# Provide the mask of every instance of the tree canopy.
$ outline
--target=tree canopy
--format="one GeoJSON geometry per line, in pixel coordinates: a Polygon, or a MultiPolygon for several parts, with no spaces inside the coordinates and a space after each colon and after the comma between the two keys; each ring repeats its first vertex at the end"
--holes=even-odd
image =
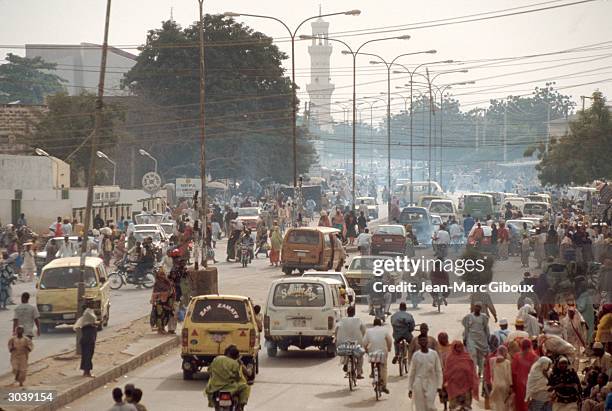
{"type": "Polygon", "coordinates": [[[44,72],[56,69],[56,64],[46,62],[39,57],[31,58],[26,58],[8,53],[6,59],[9,62],[0,66],[0,104],[15,102],[22,104],[43,104],[45,96],[57,93],[64,90],[63,84],[64,80],[54,74],[44,72]]]}
{"type": "Polygon", "coordinates": [[[541,145],[538,149],[538,156],[541,161],[537,168],[541,182],[546,185],[560,185],[589,183],[596,179],[612,179],[612,120],[604,96],[599,92],[594,92],[592,99],[592,106],[588,109],[578,112],[578,119],[569,123],[569,133],[557,141],[553,140],[548,148],[541,145]]]}
{"type": "MultiPolygon", "coordinates": [[[[64,160],[70,157],[69,162],[71,166],[71,180],[78,185],[83,185],[85,181],[85,175],[90,159],[91,141],[90,137],[93,130],[96,101],[96,96],[92,94],[83,94],[76,96],[69,96],[63,92],[47,97],[48,110],[40,115],[39,121],[34,126],[34,131],[30,139],[30,146],[41,148],[56,157],[64,160]]],[[[102,151],[114,149],[118,137],[114,127],[124,119],[124,113],[121,106],[114,104],[105,104],[103,111],[103,121],[98,137],[98,148],[102,151]]],[[[97,174],[96,180],[100,182],[105,173],[104,168],[100,168],[101,172],[97,174]]]]}
{"type": "MultiPolygon", "coordinates": [[[[204,19],[205,55],[207,160],[212,178],[270,177],[281,182],[290,181],[292,174],[291,101],[291,83],[280,63],[287,57],[265,35],[221,15],[206,15],[204,19]]],[[[160,160],[160,170],[166,179],[181,176],[193,176],[198,174],[199,150],[198,130],[199,112],[199,39],[197,22],[184,29],[173,21],[165,21],[159,29],[150,30],[135,66],[125,75],[124,86],[146,101],[142,111],[159,112],[160,106],[164,113],[129,129],[138,137],[141,145],[160,160]]],[[[301,173],[307,171],[314,158],[314,151],[305,129],[300,128],[298,138],[298,167],[301,173]]]]}

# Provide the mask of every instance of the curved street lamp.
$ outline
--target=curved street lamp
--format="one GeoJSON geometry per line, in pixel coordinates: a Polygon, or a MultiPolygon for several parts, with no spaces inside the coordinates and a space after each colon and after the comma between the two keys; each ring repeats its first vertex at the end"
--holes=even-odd
{"type": "Polygon", "coordinates": [[[149,153],[143,149],[139,149],[138,151],[140,155],[147,157],[154,161],[154,169],[155,173],[157,173],[158,167],[158,162],[156,158],[155,158],[149,153]]]}
{"type": "Polygon", "coordinates": [[[112,164],[113,166],[113,186],[117,185],[116,184],[116,170],[117,166],[116,162],[110,159],[106,154],[101,151],[96,151],[96,154],[98,158],[101,158],[106,160],[112,164]]]}

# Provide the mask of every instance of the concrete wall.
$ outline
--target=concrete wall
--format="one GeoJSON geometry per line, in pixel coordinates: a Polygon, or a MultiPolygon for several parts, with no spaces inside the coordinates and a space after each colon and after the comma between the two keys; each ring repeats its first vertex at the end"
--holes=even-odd
{"type": "Polygon", "coordinates": [[[4,189],[13,190],[17,189],[24,190],[45,190],[58,189],[63,187],[70,188],[70,166],[62,161],[54,157],[49,157],[25,155],[16,155],[0,154],[0,189],[4,189]]]}
{"type": "Polygon", "coordinates": [[[48,107],[41,105],[0,105],[0,153],[9,154],[25,154],[32,151],[26,143],[25,138],[31,131],[33,124],[37,123],[39,115],[45,111],[48,107]]]}
{"type": "MultiPolygon", "coordinates": [[[[40,57],[47,62],[58,64],[53,73],[66,80],[65,86],[69,95],[77,95],[84,91],[96,94],[99,78],[99,70],[101,55],[101,45],[86,43],[75,45],[31,44],[26,45],[26,58],[40,57]]],[[[113,96],[130,94],[126,91],[120,90],[120,82],[124,74],[136,64],[136,55],[109,46],[107,58],[107,70],[105,78],[105,95],[113,96]]]]}
{"type": "MultiPolygon", "coordinates": [[[[25,214],[28,223],[36,233],[46,233],[50,224],[58,217],[70,218],[72,210],[71,200],[61,200],[61,190],[23,190],[22,195],[22,199],[19,203],[20,207],[20,212],[25,214]]],[[[12,216],[13,209],[12,205],[14,198],[14,190],[8,189],[0,189],[0,223],[5,224],[15,222],[18,215],[12,216]]]]}

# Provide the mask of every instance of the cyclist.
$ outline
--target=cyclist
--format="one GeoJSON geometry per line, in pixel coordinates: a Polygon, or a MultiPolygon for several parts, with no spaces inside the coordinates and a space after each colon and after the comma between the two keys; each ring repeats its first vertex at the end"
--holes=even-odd
{"type": "Polygon", "coordinates": [[[434,261],[434,265],[433,269],[430,274],[430,279],[433,286],[445,287],[445,291],[440,292],[431,292],[433,300],[433,306],[437,308],[437,301],[447,305],[447,298],[450,294],[449,278],[449,274],[443,269],[444,263],[443,259],[439,259],[434,261]]]}
{"type": "Polygon", "coordinates": [[[375,318],[373,324],[374,326],[366,331],[363,342],[366,352],[371,355],[376,352],[381,352],[383,353],[381,365],[380,369],[381,391],[387,394],[389,394],[386,384],[387,384],[387,362],[388,354],[392,347],[392,338],[387,332],[386,328],[382,327],[382,322],[379,318],[375,318]]]}
{"type": "Polygon", "coordinates": [[[437,232],[435,232],[432,238],[433,242],[435,245],[435,255],[442,259],[446,258],[449,245],[450,245],[451,240],[449,232],[447,230],[446,223],[443,223],[437,232]]]}
{"type": "Polygon", "coordinates": [[[405,340],[408,345],[412,339],[412,332],[415,328],[415,322],[413,316],[405,310],[408,310],[405,302],[401,302],[399,306],[399,310],[391,316],[391,324],[393,328],[393,337],[394,341],[395,355],[392,361],[393,365],[397,363],[399,359],[399,344],[401,340],[405,340]]]}
{"type": "MultiPolygon", "coordinates": [[[[352,342],[359,346],[363,346],[363,337],[366,331],[366,327],[358,317],[355,317],[355,306],[349,306],[347,309],[347,317],[342,318],[338,323],[336,330],[336,334],[335,338],[337,347],[345,343],[352,342]]],[[[363,356],[356,356],[356,371],[357,379],[363,379],[363,356]]],[[[348,372],[347,361],[347,357],[343,357],[342,363],[344,372],[348,372]]]]}

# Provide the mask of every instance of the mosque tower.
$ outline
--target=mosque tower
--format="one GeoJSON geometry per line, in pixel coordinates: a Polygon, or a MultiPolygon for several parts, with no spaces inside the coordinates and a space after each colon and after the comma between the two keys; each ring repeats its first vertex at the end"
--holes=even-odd
{"type": "Polygon", "coordinates": [[[329,28],[329,24],[320,17],[311,23],[312,29],[312,42],[308,49],[311,60],[311,74],[310,83],[306,85],[310,100],[310,115],[312,122],[318,125],[321,130],[330,131],[332,128],[331,105],[331,97],[334,90],[334,86],[330,81],[330,58],[332,51],[332,47],[329,42],[328,38],[329,28]]]}

